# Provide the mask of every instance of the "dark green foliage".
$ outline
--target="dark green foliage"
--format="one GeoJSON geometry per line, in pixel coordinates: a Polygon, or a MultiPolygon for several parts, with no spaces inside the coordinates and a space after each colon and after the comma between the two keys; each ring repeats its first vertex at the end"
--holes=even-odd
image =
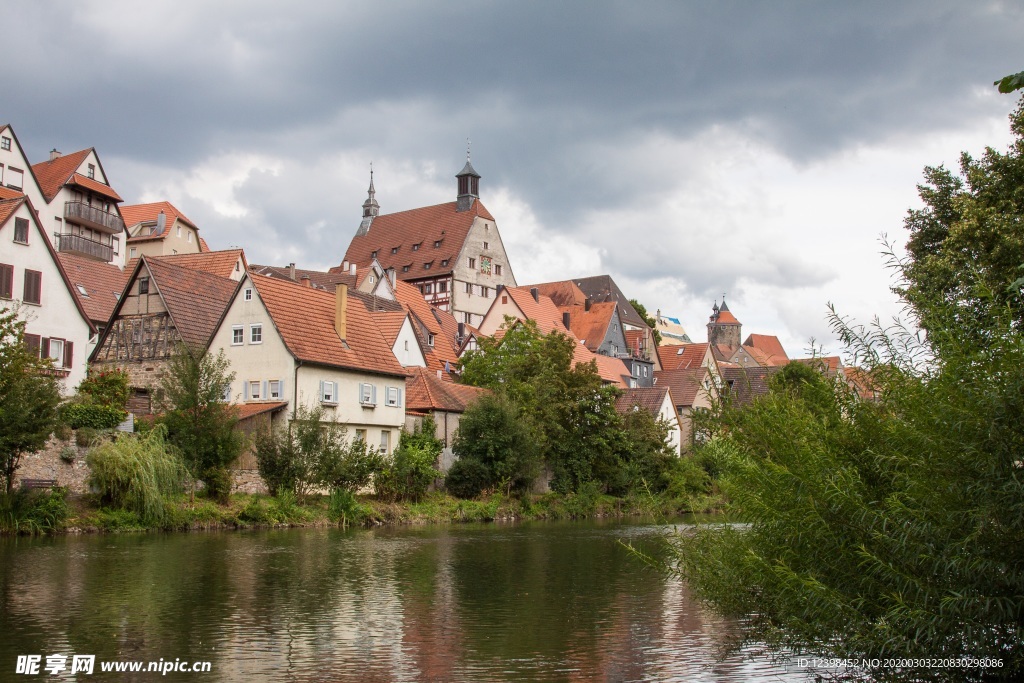
{"type": "Polygon", "coordinates": [[[158,523],[164,519],[166,497],[181,490],[186,474],[185,468],[176,453],[165,441],[165,428],[157,427],[145,435],[121,434],[114,441],[105,443],[93,449],[86,458],[91,472],[89,480],[90,485],[99,491],[102,502],[135,513],[144,523],[158,523]]]}
{"type": "Polygon", "coordinates": [[[115,369],[91,374],[81,382],[78,388],[78,397],[87,398],[90,403],[103,406],[108,406],[123,410],[127,404],[130,394],[130,384],[127,372],[120,369],[115,369]]]}
{"type": "Polygon", "coordinates": [[[619,461],[619,474],[615,486],[609,486],[609,493],[616,495],[626,495],[638,493],[660,493],[666,490],[674,479],[680,460],[677,454],[668,444],[669,425],[641,407],[622,415],[622,442],[618,449],[621,454],[619,461]]]}
{"type": "Polygon", "coordinates": [[[60,413],[62,421],[73,429],[87,428],[99,430],[112,429],[122,422],[127,416],[127,412],[115,406],[87,403],[69,403],[62,407],[60,413]]]}
{"type": "Polygon", "coordinates": [[[66,490],[62,488],[50,490],[17,490],[9,492],[0,492],[0,533],[41,534],[64,530],[70,511],[66,498],[66,490]]]}
{"type": "Polygon", "coordinates": [[[478,460],[472,459],[460,459],[455,461],[446,474],[445,487],[450,494],[458,498],[471,499],[480,495],[484,489],[490,487],[494,479],[494,475],[488,466],[478,460]]]}
{"type": "Polygon", "coordinates": [[[24,344],[25,322],[19,319],[17,309],[2,309],[0,313],[0,481],[8,493],[12,491],[13,479],[23,453],[36,451],[43,447],[57,424],[57,407],[60,401],[59,387],[56,378],[46,372],[50,363],[33,355],[24,344]]]}
{"type": "Polygon", "coordinates": [[[267,485],[270,494],[275,496],[282,491],[288,491],[295,492],[298,479],[300,474],[291,440],[272,433],[267,432],[257,435],[254,445],[259,474],[267,485]]]}
{"type": "Polygon", "coordinates": [[[1024,71],[1006,76],[1001,79],[994,82],[1000,93],[1006,94],[1011,93],[1017,90],[1024,88],[1024,71]]]}
{"type": "Polygon", "coordinates": [[[189,349],[181,345],[169,361],[167,374],[162,383],[165,399],[170,408],[161,420],[167,427],[168,439],[180,452],[193,476],[204,481],[208,496],[225,503],[230,495],[230,480],[225,468],[240,455],[243,444],[241,435],[234,429],[238,419],[233,409],[222,401],[224,389],[234,378],[234,373],[229,372],[229,364],[222,351],[212,354],[203,349],[189,349]]]}
{"type": "MultiPolygon", "coordinates": [[[[473,460],[483,465],[488,475],[488,479],[482,488],[501,488],[506,491],[527,489],[539,473],[540,459],[533,433],[520,417],[517,408],[510,400],[498,395],[486,395],[468,408],[461,418],[459,429],[452,448],[460,460],[473,460]]],[[[475,480],[484,470],[476,468],[468,470],[475,480]]]]}
{"type": "Polygon", "coordinates": [[[629,302],[651,329],[653,338],[656,345],[660,344],[662,340],[661,334],[657,329],[657,321],[653,316],[649,315],[645,306],[635,299],[630,299],[629,302]]]}
{"type": "Polygon", "coordinates": [[[428,417],[412,432],[403,431],[397,448],[390,461],[385,463],[383,470],[374,478],[374,485],[378,496],[386,500],[420,500],[426,493],[429,487],[440,474],[436,467],[444,443],[435,437],[436,427],[433,417],[428,417]]]}

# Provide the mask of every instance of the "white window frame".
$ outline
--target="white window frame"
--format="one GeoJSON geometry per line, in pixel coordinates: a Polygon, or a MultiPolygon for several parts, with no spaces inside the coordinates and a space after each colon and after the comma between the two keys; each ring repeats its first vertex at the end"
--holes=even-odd
{"type": "Polygon", "coordinates": [[[244,291],[244,301],[248,301],[252,300],[252,296],[253,292],[252,288],[246,288],[244,291]]]}
{"type": "Polygon", "coordinates": [[[376,406],[377,401],[376,394],[376,386],[371,383],[359,383],[359,401],[360,405],[371,407],[376,406]]]}
{"type": "Polygon", "coordinates": [[[321,403],[331,405],[337,405],[338,401],[337,388],[338,386],[336,382],[321,380],[320,385],[320,399],[321,403]]]}
{"type": "Polygon", "coordinates": [[[64,368],[64,358],[65,340],[51,337],[49,341],[48,358],[55,361],[54,366],[64,368]],[[55,347],[59,349],[59,353],[55,354],[55,347]]]}
{"type": "Polygon", "coordinates": [[[390,430],[381,430],[380,448],[380,452],[385,455],[390,453],[391,438],[391,434],[390,430]]]}
{"type": "Polygon", "coordinates": [[[262,323],[257,324],[251,324],[250,327],[249,344],[262,344],[262,323]]]}
{"type": "Polygon", "coordinates": [[[249,400],[261,400],[261,389],[262,383],[259,381],[251,381],[251,379],[248,383],[249,391],[249,400]]]}
{"type": "Polygon", "coordinates": [[[232,328],[232,333],[231,346],[240,346],[244,344],[245,336],[244,325],[234,325],[232,328]]]}
{"type": "Polygon", "coordinates": [[[267,398],[279,400],[282,398],[282,384],[281,380],[270,380],[268,383],[267,398]]]}
{"type": "Polygon", "coordinates": [[[401,407],[401,389],[398,387],[392,387],[390,386],[386,388],[386,405],[390,407],[401,407]]]}

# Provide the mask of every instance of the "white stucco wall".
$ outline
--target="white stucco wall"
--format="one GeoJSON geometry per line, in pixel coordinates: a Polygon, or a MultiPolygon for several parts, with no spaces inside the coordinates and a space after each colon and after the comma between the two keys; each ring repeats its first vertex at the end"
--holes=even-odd
{"type": "Polygon", "coordinates": [[[417,340],[414,329],[408,316],[407,316],[392,348],[393,353],[403,367],[426,367],[425,358],[417,340]]]}
{"type": "Polygon", "coordinates": [[[89,324],[80,312],[47,246],[27,203],[23,203],[0,229],[0,263],[14,266],[12,300],[0,299],[0,306],[6,308],[24,300],[25,270],[41,272],[41,293],[39,305],[20,303],[22,317],[27,321],[26,333],[73,342],[72,360],[67,377],[63,380],[62,393],[67,396],[72,394],[86,374],[86,360],[92,351],[89,324]],[[29,219],[28,244],[15,243],[15,218],[29,219]]]}
{"type": "Polygon", "coordinates": [[[496,222],[492,220],[476,217],[453,267],[452,297],[451,310],[459,322],[467,322],[477,327],[494,301],[497,286],[515,287],[516,283],[496,222]],[[491,259],[491,274],[481,272],[482,260],[485,256],[491,259]],[[487,287],[489,291],[487,298],[481,295],[480,287],[487,287]],[[472,320],[464,320],[462,312],[469,312],[472,316],[472,320]],[[466,292],[466,283],[470,283],[473,287],[472,295],[466,292]],[[495,274],[495,267],[500,265],[503,273],[499,276],[495,274]],[[475,268],[469,268],[469,258],[475,259],[475,268]],[[483,248],[486,241],[487,249],[483,248]]]}

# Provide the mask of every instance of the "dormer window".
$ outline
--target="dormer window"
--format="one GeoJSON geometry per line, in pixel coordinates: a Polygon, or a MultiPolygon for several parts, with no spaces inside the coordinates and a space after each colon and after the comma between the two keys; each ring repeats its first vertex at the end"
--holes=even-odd
{"type": "Polygon", "coordinates": [[[434,243],[434,247],[438,249],[441,245],[442,240],[436,240],[434,243]]]}
{"type": "Polygon", "coordinates": [[[379,251],[375,250],[371,252],[371,258],[376,259],[379,251]]]}
{"type": "Polygon", "coordinates": [[[441,261],[441,266],[443,267],[447,267],[449,264],[449,260],[447,259],[445,259],[441,261]]]}
{"type": "Polygon", "coordinates": [[[392,247],[391,252],[391,254],[397,254],[399,249],[399,247],[392,247]]]}
{"type": "Polygon", "coordinates": [[[435,343],[435,335],[433,334],[428,334],[427,343],[428,341],[428,346],[433,347],[434,347],[435,343]]]}
{"type": "Polygon", "coordinates": [[[418,251],[421,245],[421,243],[417,243],[412,245],[412,250],[414,251],[418,251]]]}
{"type": "Polygon", "coordinates": [[[402,268],[402,272],[404,273],[409,272],[411,266],[409,265],[404,265],[402,268]]]}
{"type": "Polygon", "coordinates": [[[423,267],[425,271],[426,270],[429,270],[431,267],[433,262],[426,262],[423,267]]]}

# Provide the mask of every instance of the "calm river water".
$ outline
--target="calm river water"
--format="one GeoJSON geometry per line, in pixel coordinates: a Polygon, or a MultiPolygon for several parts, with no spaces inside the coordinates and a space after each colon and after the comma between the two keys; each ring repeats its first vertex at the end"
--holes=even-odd
{"type": "Polygon", "coordinates": [[[577,522],[399,528],[379,530],[299,530],[0,539],[0,680],[70,680],[71,655],[96,655],[95,673],[76,680],[303,681],[797,681],[805,678],[765,661],[736,656],[719,663],[715,656],[733,629],[694,603],[684,584],[645,567],[621,545],[620,539],[651,551],[666,527],[638,524],[577,522]],[[160,661],[210,661],[210,673],[101,673],[101,662],[160,661]],[[41,655],[40,676],[15,675],[19,655],[41,655]],[[64,672],[46,675],[46,655],[68,655],[64,672]]]}

